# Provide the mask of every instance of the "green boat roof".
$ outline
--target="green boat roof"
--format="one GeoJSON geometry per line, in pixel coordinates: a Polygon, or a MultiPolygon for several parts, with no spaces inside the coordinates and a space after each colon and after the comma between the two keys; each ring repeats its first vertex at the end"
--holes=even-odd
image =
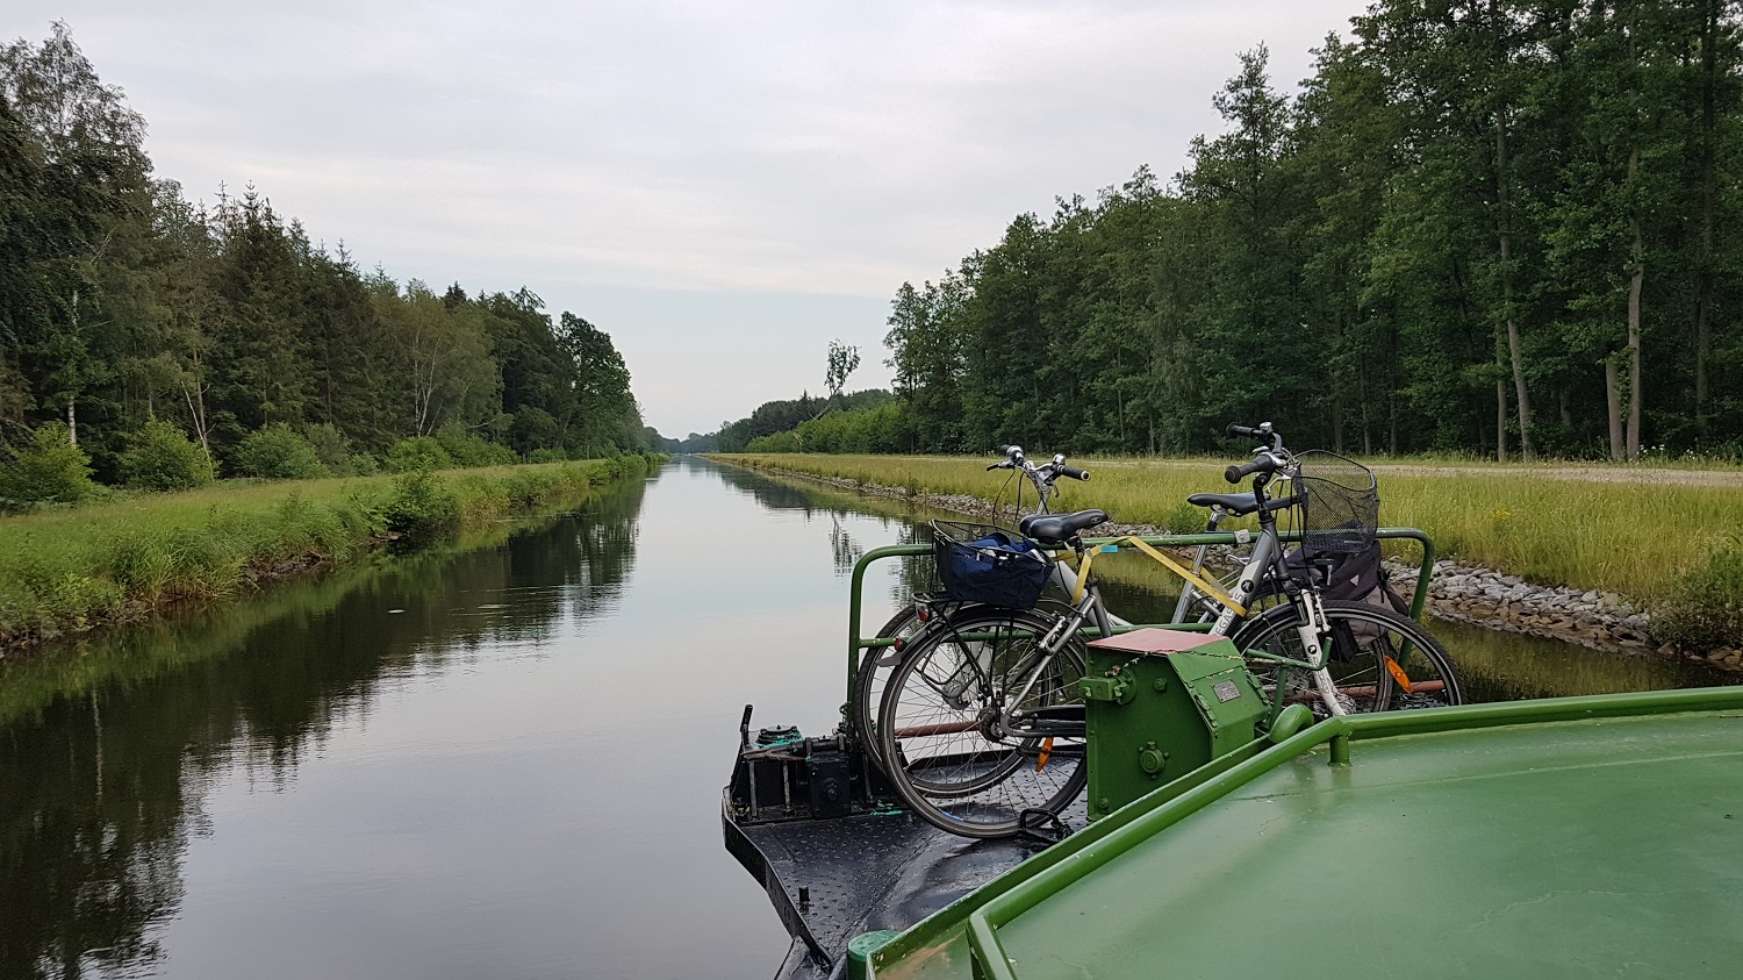
{"type": "Polygon", "coordinates": [[[1735,976],[1743,949],[1743,687],[1489,705],[1325,721],[1274,746],[1256,745],[1143,798],[920,923],[872,955],[879,980],[956,977],[1054,978],[1328,976],[1735,976]]]}

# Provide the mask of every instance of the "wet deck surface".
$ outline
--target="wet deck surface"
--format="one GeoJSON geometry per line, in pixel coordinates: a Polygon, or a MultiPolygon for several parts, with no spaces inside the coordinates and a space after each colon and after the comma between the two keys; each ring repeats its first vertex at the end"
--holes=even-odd
{"type": "MultiPolygon", "coordinates": [[[[1020,978],[1227,977],[1736,976],[1743,952],[1743,714],[1735,712],[1598,720],[1402,737],[1356,743],[1352,767],[1332,768],[1319,753],[1289,762],[1151,839],[997,930],[1020,978]]],[[[958,941],[880,972],[880,977],[969,976],[966,948],[958,941]]]]}
{"type": "MultiPolygon", "coordinates": [[[[744,828],[744,833],[766,861],[774,882],[826,955],[836,960],[850,939],[863,932],[904,929],[1010,869],[1034,852],[1034,847],[1015,841],[973,841],[947,834],[901,812],[840,819],[769,824],[744,828]],[[801,902],[800,888],[805,889],[809,902],[801,902]]],[[[781,980],[841,976],[840,963],[826,963],[798,939],[775,975],[781,980]]],[[[1063,814],[1071,826],[1082,827],[1085,818],[1081,801],[1063,814]]]]}

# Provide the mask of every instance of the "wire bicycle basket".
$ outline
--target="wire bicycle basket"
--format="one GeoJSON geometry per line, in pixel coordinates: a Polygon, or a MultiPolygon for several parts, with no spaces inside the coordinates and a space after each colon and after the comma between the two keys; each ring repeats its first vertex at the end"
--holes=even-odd
{"type": "Polygon", "coordinates": [[[1311,560],[1318,558],[1339,558],[1363,553],[1376,546],[1380,504],[1375,475],[1371,469],[1343,456],[1324,450],[1310,450],[1295,454],[1294,490],[1298,497],[1299,527],[1302,534],[1301,557],[1311,560]]]}
{"type": "Polygon", "coordinates": [[[1052,574],[1052,561],[1046,552],[1024,537],[998,526],[938,520],[931,523],[934,539],[934,557],[945,598],[1015,609],[1030,609],[1038,601],[1052,574]]]}

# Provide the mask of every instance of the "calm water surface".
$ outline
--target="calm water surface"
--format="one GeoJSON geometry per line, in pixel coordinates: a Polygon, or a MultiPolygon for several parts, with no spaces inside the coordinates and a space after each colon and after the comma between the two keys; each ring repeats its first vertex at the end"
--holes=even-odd
{"type": "MultiPolygon", "coordinates": [[[[235,607],[0,670],[0,977],[394,978],[768,977],[788,942],[759,888],[722,849],[717,811],[743,703],[755,702],[758,721],[828,729],[841,696],[846,573],[865,549],[917,538],[905,514],[687,460],[649,480],[596,497],[574,515],[455,551],[348,572],[235,607]]],[[[1712,684],[1714,676],[1647,658],[1612,657],[1446,625],[1448,644],[1487,698],[1712,684]]],[[[873,630],[907,588],[902,568],[886,562],[869,579],[866,624],[873,630]]],[[[1111,588],[1110,603],[1139,614],[1163,598],[1111,588]]]]}

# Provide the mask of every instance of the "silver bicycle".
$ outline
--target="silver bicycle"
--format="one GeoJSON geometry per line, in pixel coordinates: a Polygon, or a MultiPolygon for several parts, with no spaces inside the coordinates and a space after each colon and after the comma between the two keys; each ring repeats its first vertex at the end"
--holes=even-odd
{"type": "MultiPolygon", "coordinates": [[[[883,686],[875,730],[885,771],[908,807],[935,825],[966,837],[999,837],[1019,833],[1026,811],[1060,812],[1084,786],[1082,707],[1077,684],[1083,673],[1085,626],[1105,635],[1116,630],[1093,574],[1092,559],[1106,547],[1085,545],[1082,533],[1108,520],[1100,509],[1062,514],[1036,514],[1019,521],[1018,531],[1038,552],[1075,556],[1078,576],[1068,603],[1039,603],[1024,609],[970,604],[931,616],[903,646],[883,686]]],[[[1210,632],[1230,636],[1271,701],[1273,719],[1289,703],[1308,704],[1321,716],[1460,703],[1463,694],[1450,658],[1423,626],[1387,607],[1325,598],[1326,583],[1344,559],[1374,547],[1379,502],[1371,471],[1323,451],[1291,454],[1271,426],[1230,428],[1261,443],[1248,463],[1226,469],[1228,483],[1251,479],[1250,493],[1193,495],[1191,503],[1257,519],[1251,552],[1228,590],[1200,580],[1204,598],[1219,607],[1210,632]],[[1278,514],[1295,514],[1304,541],[1298,552],[1287,552],[1278,530],[1278,514]]]]}

